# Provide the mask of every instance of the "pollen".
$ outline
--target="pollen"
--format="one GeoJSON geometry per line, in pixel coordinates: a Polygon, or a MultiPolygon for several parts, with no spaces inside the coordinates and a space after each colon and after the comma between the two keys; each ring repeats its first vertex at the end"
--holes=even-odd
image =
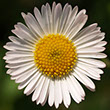
{"type": "Polygon", "coordinates": [[[36,65],[41,72],[43,74],[49,77],[54,78],[61,78],[66,76],[70,74],[74,67],[76,63],[77,59],[76,47],[75,47],[73,42],[72,44],[72,41],[67,38],[66,37],[66,36],[58,34],[50,34],[46,36],[45,36],[39,40],[36,44],[34,54],[34,60],[36,65]]]}

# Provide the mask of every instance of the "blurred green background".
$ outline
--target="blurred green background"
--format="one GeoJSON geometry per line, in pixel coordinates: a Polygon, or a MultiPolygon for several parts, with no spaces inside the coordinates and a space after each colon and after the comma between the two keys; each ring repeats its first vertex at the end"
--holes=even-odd
{"type": "MultiPolygon", "coordinates": [[[[20,21],[24,23],[24,22],[20,14],[22,12],[29,12],[33,13],[33,9],[35,6],[39,8],[39,10],[41,6],[47,2],[51,4],[52,4],[53,1],[45,0],[0,0],[0,48],[0,110],[55,110],[55,108],[53,107],[49,107],[47,103],[43,108],[41,105],[37,105],[31,101],[31,96],[28,96],[28,97],[23,94],[23,90],[19,91],[17,88],[18,84],[15,84],[15,82],[10,80],[10,76],[6,74],[5,63],[3,59],[2,59],[5,54],[6,50],[2,48],[4,44],[9,41],[8,38],[9,35],[12,35],[11,31],[14,27],[14,23],[15,24],[20,21]]],[[[106,37],[105,40],[109,43],[106,45],[106,49],[107,48],[105,52],[108,56],[109,57],[103,60],[107,65],[108,66],[104,69],[104,73],[101,78],[101,81],[94,81],[96,85],[96,90],[95,92],[91,92],[83,86],[85,90],[86,94],[85,101],[84,101],[79,104],[76,104],[73,100],[71,103],[69,110],[110,110],[110,53],[110,4],[110,0],[58,0],[56,3],[61,2],[63,6],[67,2],[73,6],[78,5],[80,11],[83,8],[87,10],[87,14],[89,15],[88,23],[87,21],[86,26],[92,23],[93,23],[97,22],[102,29],[101,30],[106,33],[106,37]]],[[[63,104],[57,109],[60,110],[66,110],[66,109],[63,104]]]]}

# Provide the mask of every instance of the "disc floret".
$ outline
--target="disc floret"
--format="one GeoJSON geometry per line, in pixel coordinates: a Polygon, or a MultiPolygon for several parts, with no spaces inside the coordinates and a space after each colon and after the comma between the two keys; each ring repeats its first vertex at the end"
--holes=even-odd
{"type": "Polygon", "coordinates": [[[38,41],[38,43],[36,43],[36,45],[34,53],[34,57],[36,65],[42,73],[43,74],[52,78],[60,78],[65,76],[69,74],[72,70],[76,62],[77,59],[76,48],[70,39],[69,41],[68,38],[67,38],[63,35],[58,34],[54,35],[56,34],[50,34],[46,36],[45,36],[38,41]]]}

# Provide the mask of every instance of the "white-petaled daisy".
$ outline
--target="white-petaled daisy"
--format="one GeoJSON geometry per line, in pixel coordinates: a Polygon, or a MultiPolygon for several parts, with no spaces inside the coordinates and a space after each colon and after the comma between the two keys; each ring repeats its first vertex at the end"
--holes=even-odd
{"type": "Polygon", "coordinates": [[[27,27],[23,24],[19,22],[12,31],[17,37],[13,36],[9,36],[10,41],[3,47],[9,50],[4,58],[8,64],[5,66],[10,69],[6,73],[11,75],[11,79],[20,84],[17,89],[21,89],[25,88],[24,94],[29,95],[33,93],[32,97],[32,101],[36,101],[36,104],[44,105],[48,99],[48,103],[51,107],[54,104],[57,109],[62,102],[68,108],[71,102],[71,96],[75,102],[80,103],[85,98],[85,93],[83,89],[78,80],[82,83],[89,89],[94,92],[95,86],[91,79],[100,80],[100,74],[103,74],[103,71],[99,68],[103,68],[106,66],[105,63],[96,59],[101,59],[106,57],[105,53],[100,53],[105,50],[104,46],[108,43],[105,41],[101,41],[104,39],[105,33],[101,32],[99,27],[97,27],[97,22],[81,30],[87,20],[88,16],[85,14],[86,10],[84,9],[78,12],[78,7],[76,6],[72,9],[72,5],[66,4],[63,9],[60,3],[57,4],[54,2],[51,9],[50,4],[43,5],[41,8],[41,13],[35,6],[34,11],[35,18],[31,13],[24,14],[23,12],[22,15],[23,17],[27,26],[27,27]]]}

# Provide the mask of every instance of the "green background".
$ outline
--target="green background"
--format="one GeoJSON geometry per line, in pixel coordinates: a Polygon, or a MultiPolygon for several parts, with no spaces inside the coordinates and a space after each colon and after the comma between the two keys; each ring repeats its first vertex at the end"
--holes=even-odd
{"type": "MultiPolygon", "coordinates": [[[[20,14],[21,12],[25,12],[25,13],[29,12],[33,13],[33,10],[35,6],[39,8],[39,10],[41,6],[47,2],[51,4],[52,4],[53,1],[45,0],[0,0],[0,110],[55,110],[55,107],[49,107],[47,102],[45,106],[37,105],[33,102],[31,100],[31,95],[27,97],[23,94],[23,90],[18,91],[17,86],[19,85],[14,83],[16,82],[10,80],[10,76],[6,74],[5,63],[3,59],[2,59],[5,54],[6,50],[2,48],[4,44],[9,41],[7,36],[13,35],[10,31],[14,28],[14,24],[15,24],[20,21],[24,23],[23,19],[20,14]]],[[[72,100],[69,110],[110,110],[110,53],[110,4],[110,0],[62,0],[58,0],[57,3],[60,2],[64,7],[64,4],[68,2],[70,4],[74,7],[74,6],[78,4],[79,10],[84,9],[86,9],[89,16],[88,23],[87,21],[86,26],[91,24],[97,22],[102,29],[101,30],[106,33],[106,37],[105,40],[109,43],[106,45],[106,49],[107,48],[105,52],[108,56],[107,58],[103,60],[107,65],[108,66],[104,69],[104,73],[101,78],[101,81],[94,81],[96,85],[96,90],[95,92],[91,92],[86,88],[83,86],[86,93],[85,101],[84,101],[79,104],[77,104],[72,100]]],[[[66,109],[63,104],[57,109],[60,110],[66,110],[66,109]]]]}

